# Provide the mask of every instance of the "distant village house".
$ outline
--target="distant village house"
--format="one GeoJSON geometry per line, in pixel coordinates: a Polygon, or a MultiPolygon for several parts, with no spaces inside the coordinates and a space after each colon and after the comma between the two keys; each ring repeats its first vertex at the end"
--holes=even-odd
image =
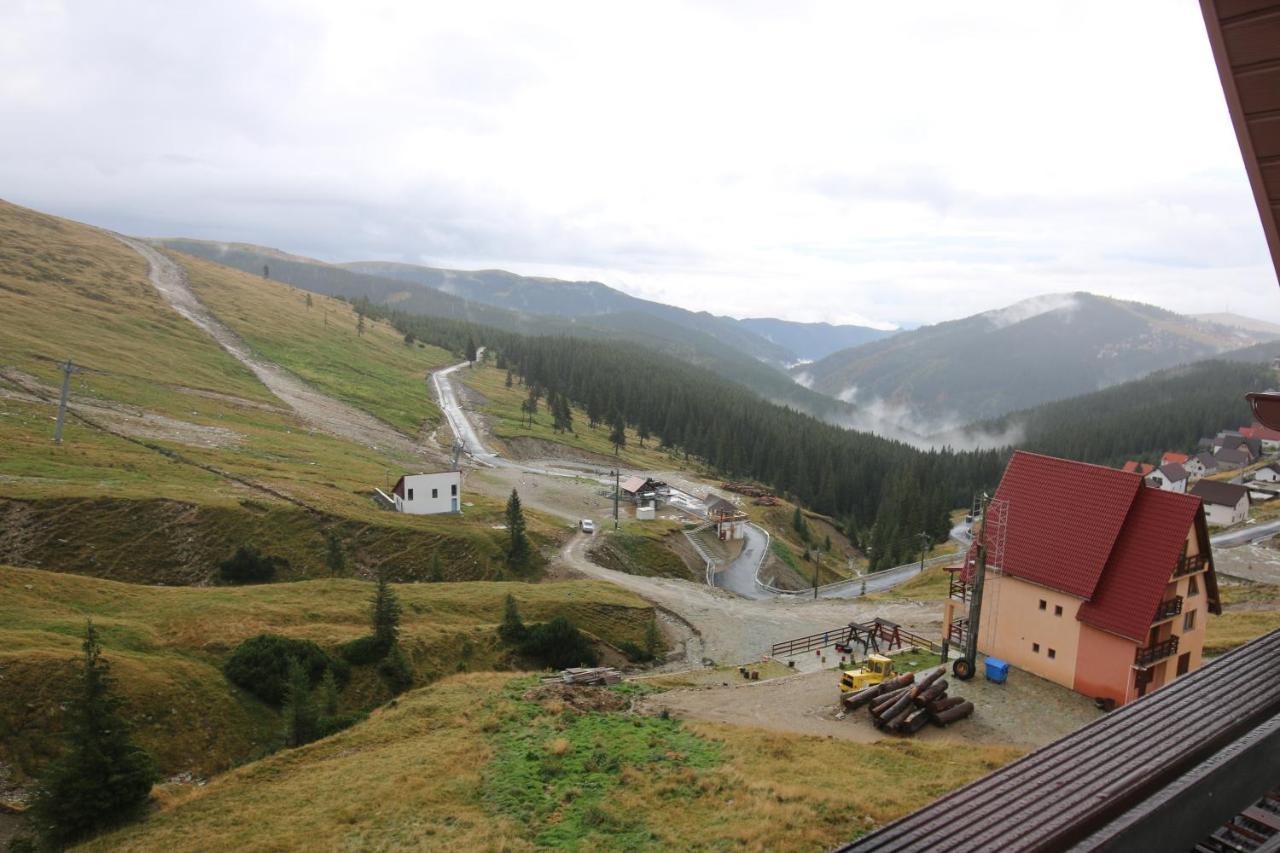
{"type": "Polygon", "coordinates": [[[1200,480],[1191,490],[1190,494],[1200,498],[1203,503],[1208,523],[1217,526],[1228,526],[1240,523],[1246,520],[1250,504],[1248,491],[1243,485],[1210,480],[1200,480]]]}
{"type": "Polygon", "coordinates": [[[1159,468],[1147,475],[1145,479],[1148,485],[1161,490],[1179,493],[1185,493],[1187,489],[1188,475],[1184,467],[1180,463],[1165,463],[1159,468]]]}

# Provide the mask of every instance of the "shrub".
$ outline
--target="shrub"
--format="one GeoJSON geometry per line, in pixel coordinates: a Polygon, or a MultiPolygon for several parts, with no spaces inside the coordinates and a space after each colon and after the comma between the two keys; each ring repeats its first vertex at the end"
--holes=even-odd
{"type": "Polygon", "coordinates": [[[345,661],[352,665],[365,665],[377,663],[386,656],[388,648],[375,637],[370,635],[360,637],[345,643],[339,646],[338,652],[345,661]]]}
{"type": "Polygon", "coordinates": [[[509,644],[517,645],[525,640],[528,635],[528,630],[523,622],[519,613],[517,604],[513,596],[509,594],[505,598],[503,620],[498,630],[499,638],[509,644]]]}
{"type": "Polygon", "coordinates": [[[274,578],[277,568],[287,566],[287,562],[280,558],[267,556],[252,546],[240,546],[231,557],[219,564],[220,575],[223,582],[233,584],[243,584],[266,583],[274,578]]]}
{"type": "Polygon", "coordinates": [[[529,629],[527,638],[521,643],[520,652],[545,667],[559,669],[583,665],[592,666],[598,662],[598,658],[587,637],[571,622],[563,616],[557,616],[548,622],[536,624],[529,629]]]}
{"type": "Polygon", "coordinates": [[[279,707],[285,698],[290,658],[296,658],[307,678],[310,686],[316,685],[330,668],[339,683],[344,684],[349,680],[350,670],[345,661],[334,659],[313,642],[269,634],[262,634],[242,642],[234,651],[223,667],[224,673],[229,680],[271,705],[279,707]]]}
{"type": "Polygon", "coordinates": [[[619,644],[618,648],[625,654],[629,661],[640,663],[644,663],[654,660],[654,655],[631,641],[625,641],[619,644]]]}
{"type": "Polygon", "coordinates": [[[403,692],[413,686],[413,674],[398,644],[391,647],[378,666],[378,672],[391,691],[396,694],[403,692]]]}
{"type": "Polygon", "coordinates": [[[368,715],[366,712],[352,712],[345,714],[321,717],[318,724],[317,739],[330,736],[348,728],[366,719],[368,715]]]}

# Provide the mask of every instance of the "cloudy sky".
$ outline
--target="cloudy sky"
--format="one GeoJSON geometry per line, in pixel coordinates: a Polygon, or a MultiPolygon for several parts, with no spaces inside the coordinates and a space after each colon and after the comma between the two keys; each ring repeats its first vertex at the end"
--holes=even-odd
{"type": "Polygon", "coordinates": [[[1190,0],[863,3],[742,0],[694,3],[512,2],[166,2],[9,0],[0,14],[0,198],[132,233],[251,241],[329,260],[384,259],[601,280],[635,294],[723,314],[899,324],[951,319],[1042,293],[1088,290],[1194,312],[1227,310],[1280,321],[1280,298],[1196,4],[1190,0]]]}

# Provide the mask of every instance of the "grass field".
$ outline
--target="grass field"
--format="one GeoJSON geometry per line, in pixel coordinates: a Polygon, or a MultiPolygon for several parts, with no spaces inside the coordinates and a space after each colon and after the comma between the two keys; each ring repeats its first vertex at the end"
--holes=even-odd
{"type": "Polygon", "coordinates": [[[187,269],[192,288],[204,304],[246,341],[255,352],[284,367],[322,391],[376,416],[412,437],[426,424],[438,423],[441,416],[426,382],[429,373],[458,360],[443,349],[423,344],[405,345],[402,336],[387,323],[366,319],[364,334],[357,333],[357,317],[351,304],[327,296],[312,295],[313,306],[307,308],[305,291],[188,255],[168,253],[187,269]]]}
{"type": "MultiPolygon", "coordinates": [[[[349,580],[318,581],[246,587],[184,588],[147,587],[51,572],[0,567],[0,759],[25,774],[39,767],[55,749],[60,712],[87,618],[95,621],[139,741],[155,755],[164,774],[189,771],[203,775],[224,770],[271,747],[279,733],[276,713],[227,683],[218,667],[239,641],[266,631],[311,640],[328,649],[367,632],[371,583],[349,580]]],[[[452,583],[396,585],[403,609],[402,642],[419,684],[464,670],[484,670],[505,667],[508,654],[494,635],[507,594],[515,596],[527,624],[563,614],[589,633],[612,644],[641,641],[653,610],[646,602],[611,585],[589,580],[532,585],[517,583],[452,583]]],[[[354,678],[343,701],[357,707],[388,698],[376,677],[354,678]]]]}
{"type": "Polygon", "coordinates": [[[1223,614],[1219,616],[1210,615],[1207,620],[1204,650],[1205,654],[1221,654],[1280,627],[1280,586],[1257,583],[1231,582],[1220,581],[1220,593],[1223,605],[1223,614]]]}
{"type": "Polygon", "coordinates": [[[589,550],[593,561],[612,569],[638,575],[684,578],[698,582],[703,580],[704,570],[690,568],[674,549],[673,537],[683,537],[681,523],[661,520],[625,523],[618,532],[601,530],[589,550]]]}
{"type": "Polygon", "coordinates": [[[919,806],[1019,756],[1019,751],[997,746],[970,748],[906,741],[867,744],[783,735],[711,723],[683,723],[613,711],[585,710],[554,701],[536,703],[524,697],[528,681],[490,674],[458,676],[414,693],[352,729],[298,750],[275,755],[227,774],[204,787],[165,790],[160,810],[147,820],[96,841],[90,849],[145,850],[190,846],[193,838],[209,850],[259,846],[268,837],[276,848],[532,849],[541,846],[611,850],[724,849],[826,850],[919,806]]]}

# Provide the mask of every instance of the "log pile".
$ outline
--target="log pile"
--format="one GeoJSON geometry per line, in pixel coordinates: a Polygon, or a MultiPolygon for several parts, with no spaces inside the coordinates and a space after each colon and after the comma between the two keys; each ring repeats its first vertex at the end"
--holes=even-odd
{"type": "Polygon", "coordinates": [[[946,667],[939,667],[925,673],[917,680],[914,673],[906,673],[842,698],[842,704],[847,712],[864,706],[868,708],[873,723],[877,728],[901,734],[912,734],[930,722],[941,727],[970,716],[974,709],[973,704],[965,699],[947,695],[948,683],[943,677],[946,667]]]}
{"type": "Polygon", "coordinates": [[[594,668],[572,668],[563,670],[557,675],[543,678],[541,683],[561,683],[578,686],[600,686],[620,683],[622,679],[621,673],[616,669],[609,667],[598,667],[594,668]]]}
{"type": "Polygon", "coordinates": [[[737,482],[724,482],[721,487],[727,491],[733,492],[758,499],[773,498],[773,494],[771,490],[757,484],[737,482]]]}

